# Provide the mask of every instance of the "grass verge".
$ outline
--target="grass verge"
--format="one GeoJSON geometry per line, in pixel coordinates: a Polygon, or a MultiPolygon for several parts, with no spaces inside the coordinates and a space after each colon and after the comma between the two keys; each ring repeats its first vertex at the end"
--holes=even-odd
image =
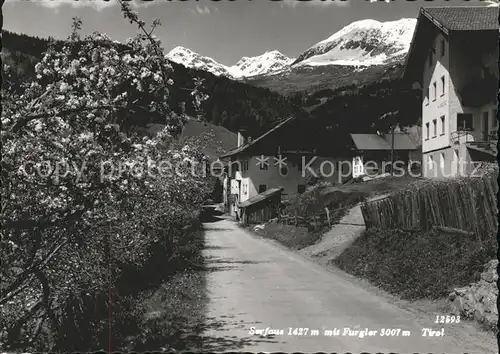
{"type": "Polygon", "coordinates": [[[379,287],[406,300],[429,299],[437,299],[445,297],[456,287],[465,286],[479,279],[484,263],[495,257],[496,243],[493,239],[487,244],[482,245],[464,235],[440,233],[434,230],[426,232],[408,232],[397,230],[383,230],[371,229],[366,231],[346,250],[338,257],[331,262],[350,274],[364,278],[379,287]]]}
{"type": "Polygon", "coordinates": [[[275,240],[286,247],[294,250],[298,250],[311,245],[318,241],[321,237],[321,233],[309,231],[308,229],[309,228],[291,225],[285,225],[274,221],[265,225],[263,229],[251,229],[259,236],[275,240]]]}
{"type": "MultiPolygon", "coordinates": [[[[306,192],[291,199],[284,211],[285,214],[296,215],[303,217],[307,217],[323,211],[327,207],[329,208],[331,221],[332,225],[341,220],[351,208],[370,197],[389,192],[407,185],[414,178],[404,177],[386,177],[364,182],[341,185],[337,186],[327,182],[322,182],[308,188],[306,192]]],[[[253,230],[259,235],[263,237],[273,239],[291,249],[296,250],[304,248],[312,245],[319,241],[324,233],[330,229],[327,224],[319,228],[290,225],[284,225],[276,222],[272,222],[265,225],[263,229],[253,230]]]]}
{"type": "Polygon", "coordinates": [[[137,284],[141,292],[128,294],[120,298],[116,299],[118,312],[112,314],[113,350],[119,350],[139,352],[150,351],[197,351],[200,347],[200,335],[202,331],[207,301],[206,282],[206,275],[202,253],[204,246],[204,234],[200,229],[195,235],[185,236],[191,240],[183,247],[182,252],[174,259],[169,262],[164,261],[162,265],[157,260],[150,265],[158,267],[149,269],[154,274],[144,275],[143,284],[137,284]]]}

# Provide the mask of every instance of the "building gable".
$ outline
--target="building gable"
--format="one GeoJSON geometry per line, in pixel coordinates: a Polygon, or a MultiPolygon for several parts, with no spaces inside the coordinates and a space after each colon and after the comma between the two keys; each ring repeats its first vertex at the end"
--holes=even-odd
{"type": "Polygon", "coordinates": [[[437,33],[441,32],[446,38],[453,33],[464,33],[468,32],[480,36],[486,32],[498,32],[499,28],[498,19],[499,15],[499,11],[498,7],[432,7],[428,8],[421,8],[415,30],[406,60],[403,78],[411,82],[420,82],[422,79],[423,68],[428,54],[431,49],[431,44],[437,33]]]}
{"type": "Polygon", "coordinates": [[[220,157],[227,158],[236,159],[240,157],[246,158],[248,157],[255,156],[296,155],[313,155],[326,157],[343,156],[347,156],[350,154],[352,142],[349,138],[349,134],[345,132],[327,131],[320,121],[307,116],[301,117],[293,116],[284,120],[267,132],[248,143],[220,157]]]}

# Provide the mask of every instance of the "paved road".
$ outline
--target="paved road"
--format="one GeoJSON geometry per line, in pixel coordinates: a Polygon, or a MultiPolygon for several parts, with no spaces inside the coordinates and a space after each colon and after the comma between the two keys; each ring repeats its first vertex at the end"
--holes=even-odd
{"type": "Polygon", "coordinates": [[[205,224],[207,245],[206,255],[211,271],[207,273],[207,285],[210,301],[208,305],[205,336],[204,349],[209,351],[294,352],[404,352],[488,353],[497,352],[493,337],[488,341],[476,341],[471,333],[465,331],[462,325],[437,325],[433,323],[436,314],[431,314],[424,320],[376,295],[371,293],[342,273],[332,273],[271,241],[262,239],[238,227],[229,219],[205,224]],[[284,334],[264,337],[250,333],[252,328],[282,330],[284,334]],[[444,337],[422,337],[422,328],[431,328],[439,332],[444,327],[444,337]],[[380,336],[382,329],[394,329],[400,336],[380,336]],[[374,335],[360,338],[359,330],[377,331],[374,335]],[[294,328],[309,328],[303,335],[293,335],[294,328]],[[340,334],[334,335],[335,328],[339,330],[340,334]],[[292,327],[292,335],[287,334],[292,327]]]}

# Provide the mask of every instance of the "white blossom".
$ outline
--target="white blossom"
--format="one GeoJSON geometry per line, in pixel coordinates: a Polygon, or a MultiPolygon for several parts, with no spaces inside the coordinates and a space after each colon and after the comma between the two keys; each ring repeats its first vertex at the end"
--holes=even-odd
{"type": "Polygon", "coordinates": [[[93,134],[89,132],[85,132],[87,133],[83,133],[79,134],[78,139],[81,141],[89,141],[93,139],[93,134]]]}
{"type": "Polygon", "coordinates": [[[41,122],[39,121],[37,122],[36,123],[34,129],[36,132],[40,132],[43,128],[43,126],[41,122]]]}
{"type": "Polygon", "coordinates": [[[67,92],[69,88],[69,86],[66,82],[62,82],[60,85],[59,90],[62,92],[67,92]]]}

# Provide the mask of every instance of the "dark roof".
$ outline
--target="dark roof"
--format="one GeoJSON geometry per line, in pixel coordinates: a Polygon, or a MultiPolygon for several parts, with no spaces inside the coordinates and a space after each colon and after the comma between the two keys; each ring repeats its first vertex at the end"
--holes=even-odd
{"type": "MultiPolygon", "coordinates": [[[[408,134],[400,133],[395,133],[394,136],[394,145],[396,150],[416,150],[418,147],[414,140],[408,134]]],[[[392,144],[392,140],[391,134],[387,134],[386,133],[385,138],[389,143],[390,146],[392,144]]]]}
{"type": "Polygon", "coordinates": [[[417,23],[406,60],[403,76],[409,79],[417,77],[421,73],[420,68],[424,63],[426,56],[426,48],[431,40],[432,36],[432,31],[439,30],[448,35],[452,32],[456,33],[473,32],[485,33],[480,31],[499,31],[499,25],[498,20],[499,12],[499,8],[483,6],[479,7],[470,6],[464,7],[424,7],[420,9],[417,23]]]}
{"type": "Polygon", "coordinates": [[[477,7],[467,7],[427,7],[421,9],[421,13],[432,21],[436,21],[448,31],[474,31],[497,30],[499,29],[499,18],[498,20],[499,11],[499,7],[489,7],[485,6],[477,7]]]}
{"type": "MultiPolygon", "coordinates": [[[[391,134],[387,134],[383,137],[377,134],[351,134],[352,139],[355,145],[357,150],[391,150],[392,142],[391,134]]],[[[402,133],[394,133],[394,150],[416,150],[417,148],[416,144],[412,140],[409,135],[402,133]]]]}
{"type": "Polygon", "coordinates": [[[229,151],[237,145],[237,134],[236,134],[221,126],[214,125],[207,122],[199,121],[194,119],[190,119],[186,123],[182,131],[181,138],[184,141],[192,138],[196,139],[203,134],[207,134],[208,140],[206,140],[202,152],[213,161],[217,160],[221,152],[229,151]]]}
{"type": "Polygon", "coordinates": [[[263,201],[277,194],[282,192],[284,189],[283,187],[277,187],[279,188],[274,188],[267,190],[264,192],[257,195],[243,202],[238,205],[239,208],[245,208],[263,201]]]}
{"type": "MultiPolygon", "coordinates": [[[[237,134],[236,134],[221,126],[214,125],[210,123],[196,120],[192,118],[189,118],[183,128],[182,132],[179,138],[179,142],[184,142],[188,139],[193,138],[195,139],[199,137],[203,134],[208,134],[209,139],[207,139],[201,151],[212,161],[215,161],[219,158],[220,150],[228,151],[237,145],[237,134]]],[[[158,124],[155,123],[146,125],[145,132],[151,136],[156,136],[158,132],[165,128],[166,124],[158,124]]]]}
{"type": "Polygon", "coordinates": [[[490,144],[485,144],[479,145],[472,143],[467,143],[466,146],[470,153],[472,158],[474,158],[474,161],[495,161],[492,159],[496,159],[497,155],[497,150],[496,145],[490,144]]]}
{"type": "Polygon", "coordinates": [[[376,134],[351,134],[352,139],[355,145],[358,150],[384,150],[391,149],[391,145],[384,139],[380,136],[376,134]]]}
{"type": "Polygon", "coordinates": [[[241,154],[260,141],[289,122],[295,119],[297,117],[295,116],[291,116],[283,120],[271,129],[257,138],[252,140],[251,142],[247,143],[240,147],[228,152],[220,157],[221,159],[241,154]]]}

